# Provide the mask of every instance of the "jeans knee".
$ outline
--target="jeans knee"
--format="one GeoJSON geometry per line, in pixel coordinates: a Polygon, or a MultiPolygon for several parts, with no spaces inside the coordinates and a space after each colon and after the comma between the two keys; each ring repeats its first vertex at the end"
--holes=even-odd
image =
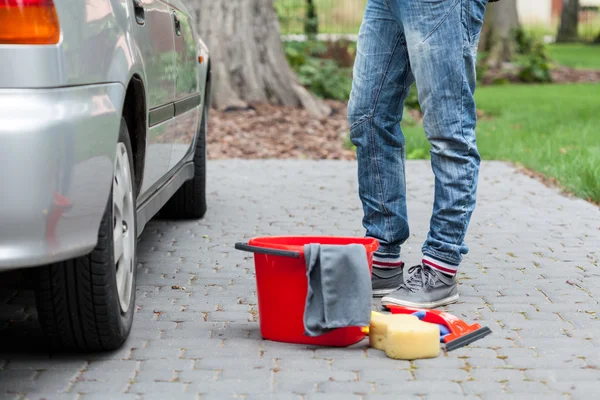
{"type": "Polygon", "coordinates": [[[357,125],[366,120],[372,115],[369,104],[365,101],[364,96],[357,92],[353,92],[348,103],[347,116],[351,133],[357,125]]]}

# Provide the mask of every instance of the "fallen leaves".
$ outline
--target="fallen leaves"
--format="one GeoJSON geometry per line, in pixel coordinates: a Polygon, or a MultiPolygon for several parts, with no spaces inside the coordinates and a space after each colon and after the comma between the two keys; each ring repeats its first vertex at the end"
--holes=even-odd
{"type": "Polygon", "coordinates": [[[303,109],[262,104],[253,105],[253,109],[240,111],[222,112],[210,110],[207,144],[208,159],[240,158],[245,159],[316,159],[349,160],[355,159],[355,151],[343,147],[349,131],[346,114],[346,104],[342,102],[326,101],[333,111],[331,116],[322,119],[316,118],[303,109]]]}

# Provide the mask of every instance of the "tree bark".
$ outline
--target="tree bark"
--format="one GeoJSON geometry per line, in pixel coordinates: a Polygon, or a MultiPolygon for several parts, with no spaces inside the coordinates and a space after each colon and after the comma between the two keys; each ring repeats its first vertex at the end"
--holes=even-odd
{"type": "Polygon", "coordinates": [[[561,15],[561,20],[557,36],[556,41],[564,43],[577,41],[579,36],[578,33],[579,5],[579,0],[563,0],[563,7],[561,15]]]}
{"type": "Polygon", "coordinates": [[[305,108],[315,116],[322,117],[329,115],[332,111],[325,103],[308,92],[299,82],[295,74],[289,66],[283,50],[278,19],[272,0],[188,0],[188,6],[196,16],[198,32],[209,48],[211,55],[212,79],[212,103],[217,110],[245,109],[252,103],[266,103],[305,108]]]}
{"type": "Polygon", "coordinates": [[[483,26],[480,38],[479,49],[489,54],[486,61],[489,67],[494,68],[500,67],[505,62],[510,62],[513,58],[515,51],[514,31],[520,27],[516,0],[501,0],[501,1],[488,3],[483,26]]]}

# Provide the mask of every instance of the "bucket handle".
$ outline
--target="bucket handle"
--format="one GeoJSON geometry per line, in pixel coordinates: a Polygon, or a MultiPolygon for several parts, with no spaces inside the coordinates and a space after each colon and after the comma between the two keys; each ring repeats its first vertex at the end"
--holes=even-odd
{"type": "Polygon", "coordinates": [[[301,253],[299,252],[289,251],[274,249],[260,247],[256,246],[252,246],[246,243],[241,243],[239,242],[235,244],[235,249],[249,252],[269,255],[280,256],[294,258],[301,258],[301,253]]]}

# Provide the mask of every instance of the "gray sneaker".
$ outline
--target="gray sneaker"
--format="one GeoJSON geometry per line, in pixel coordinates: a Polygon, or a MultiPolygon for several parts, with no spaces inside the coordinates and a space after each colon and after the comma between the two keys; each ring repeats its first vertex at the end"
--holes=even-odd
{"type": "Polygon", "coordinates": [[[425,266],[417,265],[409,269],[409,276],[401,288],[387,296],[383,297],[381,301],[382,305],[398,305],[410,307],[431,309],[456,302],[459,298],[457,287],[456,280],[425,266]]]}
{"type": "Polygon", "coordinates": [[[403,267],[393,268],[380,268],[373,266],[372,271],[372,293],[374,297],[381,297],[392,293],[400,288],[403,283],[403,267]]]}

